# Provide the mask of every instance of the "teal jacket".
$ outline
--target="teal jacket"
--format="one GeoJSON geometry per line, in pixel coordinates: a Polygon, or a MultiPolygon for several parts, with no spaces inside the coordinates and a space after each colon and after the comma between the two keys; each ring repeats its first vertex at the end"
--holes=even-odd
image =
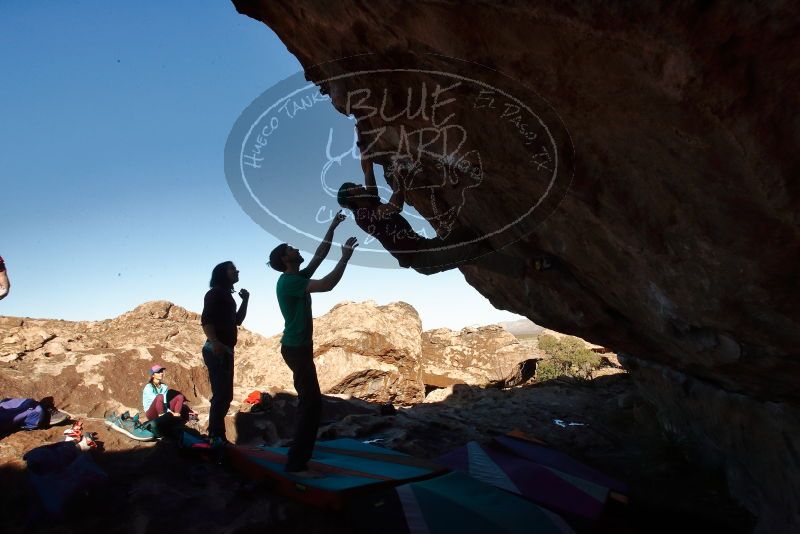
{"type": "Polygon", "coordinates": [[[153,401],[159,394],[164,395],[164,400],[166,404],[166,394],[168,390],[167,385],[162,382],[156,389],[152,384],[148,382],[144,387],[142,394],[142,402],[144,411],[147,411],[150,407],[153,401]]]}

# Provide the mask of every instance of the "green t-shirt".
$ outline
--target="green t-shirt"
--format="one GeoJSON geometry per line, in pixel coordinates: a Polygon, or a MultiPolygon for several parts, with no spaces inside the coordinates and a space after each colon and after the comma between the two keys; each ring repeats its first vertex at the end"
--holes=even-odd
{"type": "Polygon", "coordinates": [[[306,290],[312,273],[302,270],[297,274],[283,274],[279,277],[276,288],[278,303],[285,322],[281,344],[289,346],[306,346],[312,344],[313,326],[311,303],[311,295],[306,290]]]}

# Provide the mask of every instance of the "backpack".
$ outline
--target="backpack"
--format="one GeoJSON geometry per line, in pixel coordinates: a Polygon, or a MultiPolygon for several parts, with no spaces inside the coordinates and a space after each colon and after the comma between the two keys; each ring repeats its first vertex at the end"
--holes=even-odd
{"type": "Polygon", "coordinates": [[[20,428],[26,430],[32,430],[44,425],[45,421],[45,410],[38,402],[33,399],[27,398],[5,398],[0,401],[0,433],[5,434],[20,428]]]}

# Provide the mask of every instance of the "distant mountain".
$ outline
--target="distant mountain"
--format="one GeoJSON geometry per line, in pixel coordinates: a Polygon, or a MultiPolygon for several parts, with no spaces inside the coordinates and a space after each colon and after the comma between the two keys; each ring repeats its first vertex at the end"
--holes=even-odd
{"type": "Polygon", "coordinates": [[[530,336],[537,335],[545,329],[538,325],[526,318],[518,320],[498,323],[510,333],[516,336],[530,336]]]}

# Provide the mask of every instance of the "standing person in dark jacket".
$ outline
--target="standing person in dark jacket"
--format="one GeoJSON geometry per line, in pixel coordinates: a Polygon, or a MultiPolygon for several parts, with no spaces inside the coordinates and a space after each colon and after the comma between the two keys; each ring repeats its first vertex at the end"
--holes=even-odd
{"type": "Polygon", "coordinates": [[[238,310],[232,295],[234,284],[239,281],[239,272],[230,260],[214,266],[209,284],[211,289],[205,294],[201,323],[207,340],[202,349],[203,358],[208,370],[212,394],[209,418],[208,432],[213,446],[221,446],[227,444],[224,420],[233,397],[233,364],[234,350],[237,340],[237,328],[245,319],[249,297],[248,291],[242,288],[239,292],[242,302],[238,310]]]}
{"type": "Polygon", "coordinates": [[[304,259],[298,250],[285,243],[278,246],[270,253],[269,266],[282,273],[277,282],[276,290],[279,307],[285,320],[285,326],[281,342],[281,354],[288,367],[292,370],[294,385],[298,395],[298,419],[296,423],[294,440],[288,452],[286,471],[302,477],[315,477],[320,476],[307,468],[312,455],[321,415],[322,399],[313,357],[313,324],[310,293],[330,291],[338,284],[357,244],[355,236],[350,238],[342,245],[342,256],[334,269],[322,279],[312,279],[314,272],[329,252],[335,228],[345,219],[340,211],[334,218],[322,242],[309,263],[303,270],[299,268],[304,259]]]}

